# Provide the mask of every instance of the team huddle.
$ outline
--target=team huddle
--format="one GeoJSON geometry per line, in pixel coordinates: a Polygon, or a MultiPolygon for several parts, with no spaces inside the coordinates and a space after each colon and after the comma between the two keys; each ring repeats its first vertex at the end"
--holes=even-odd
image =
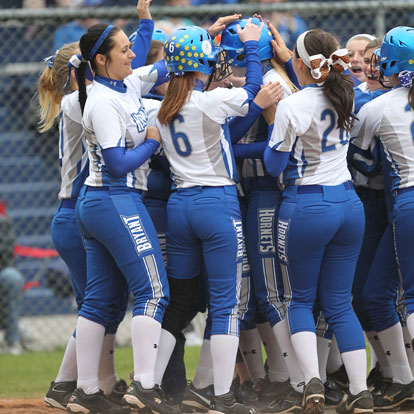
{"type": "Polygon", "coordinates": [[[153,27],[148,0],[139,0],[137,7],[140,25],[130,38],[117,26],[98,24],[89,28],[78,42],[65,45],[50,58],[38,84],[42,132],[50,128],[58,118],[62,185],[51,229],[54,245],[68,267],[79,311],[76,328],[67,345],[62,364],[44,399],[48,405],[73,413],[101,414],[205,412],[212,414],[297,413],[322,414],[325,405],[334,405],[338,414],[399,410],[414,406],[414,354],[411,346],[414,336],[414,263],[409,256],[414,246],[414,28],[394,27],[381,40],[367,34],[354,35],[343,49],[332,34],[315,28],[301,34],[291,52],[273,25],[258,16],[242,20],[240,15],[221,17],[208,30],[195,26],[182,27],[169,35],[153,27]],[[183,358],[183,331],[198,312],[208,309],[208,316],[196,375],[187,386],[183,358]],[[116,375],[113,353],[117,329],[130,304],[132,308],[131,337],[133,352],[133,369],[130,386],[116,375]],[[183,392],[170,396],[165,378],[174,383],[184,382],[183,392]],[[366,339],[370,344],[373,366],[367,381],[366,339]],[[363,69],[349,63],[360,53],[363,69]],[[267,354],[263,365],[262,344],[267,354]]]}

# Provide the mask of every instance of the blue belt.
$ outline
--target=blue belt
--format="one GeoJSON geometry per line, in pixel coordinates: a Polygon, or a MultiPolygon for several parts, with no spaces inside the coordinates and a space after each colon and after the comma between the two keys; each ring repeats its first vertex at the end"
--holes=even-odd
{"type": "Polygon", "coordinates": [[[69,198],[71,199],[65,199],[61,200],[61,207],[64,208],[71,209],[75,209],[77,201],[77,199],[73,198],[69,198]]]}
{"type": "Polygon", "coordinates": [[[112,191],[131,192],[135,192],[139,194],[144,194],[144,192],[143,190],[127,187],[117,188],[119,187],[111,187],[105,186],[99,187],[87,186],[86,192],[87,191],[107,191],[112,190],[112,191]]]}
{"type": "Polygon", "coordinates": [[[403,188],[402,188],[394,190],[394,196],[397,197],[398,197],[398,195],[408,192],[414,192],[414,186],[409,187],[403,188]]]}
{"type": "MultiPolygon", "coordinates": [[[[323,187],[325,186],[319,185],[301,185],[303,186],[298,186],[297,191],[298,194],[323,193],[323,187]]],[[[342,184],[345,188],[347,190],[354,190],[354,184],[350,181],[348,181],[342,184]]]]}

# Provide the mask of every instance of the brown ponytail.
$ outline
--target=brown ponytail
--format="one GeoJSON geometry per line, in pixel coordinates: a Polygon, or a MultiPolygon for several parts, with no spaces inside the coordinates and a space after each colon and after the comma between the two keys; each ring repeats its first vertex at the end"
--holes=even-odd
{"type": "MultiPolygon", "coordinates": [[[[79,53],[79,42],[75,42],[63,46],[56,55],[51,68],[48,65],[41,74],[38,84],[38,98],[40,106],[40,114],[39,131],[44,132],[50,129],[53,125],[60,112],[60,104],[62,97],[65,93],[64,88],[66,82],[68,78],[69,70],[67,66],[69,60],[74,54],[79,53]]],[[[74,86],[69,83],[66,90],[71,90],[72,86],[74,86]]]]}
{"type": "MultiPolygon", "coordinates": [[[[324,94],[334,108],[338,116],[337,127],[349,132],[352,130],[353,123],[356,118],[353,112],[354,98],[354,84],[351,75],[346,75],[341,72],[331,69],[323,85],[324,94]]],[[[310,56],[321,54],[327,58],[335,51],[339,49],[339,43],[333,35],[320,29],[309,30],[304,40],[304,44],[307,52],[310,56]]],[[[295,55],[299,57],[296,45],[295,47],[295,55]]]]}
{"type": "Polygon", "coordinates": [[[195,82],[195,72],[187,72],[182,76],[178,77],[173,74],[170,81],[166,95],[162,102],[160,109],[158,113],[158,118],[161,124],[166,125],[173,121],[183,105],[187,102],[191,95],[195,82]]]}

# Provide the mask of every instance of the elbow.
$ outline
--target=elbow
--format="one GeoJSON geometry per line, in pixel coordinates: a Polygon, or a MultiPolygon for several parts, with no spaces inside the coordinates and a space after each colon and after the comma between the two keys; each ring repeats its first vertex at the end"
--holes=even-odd
{"type": "Polygon", "coordinates": [[[119,166],[112,166],[114,165],[109,166],[107,165],[108,172],[112,175],[116,177],[120,177],[126,173],[120,169],[119,166]]]}
{"type": "Polygon", "coordinates": [[[266,147],[266,148],[263,155],[263,160],[267,171],[271,176],[276,177],[281,173],[278,171],[276,163],[272,160],[271,153],[272,149],[268,147],[266,147]]]}

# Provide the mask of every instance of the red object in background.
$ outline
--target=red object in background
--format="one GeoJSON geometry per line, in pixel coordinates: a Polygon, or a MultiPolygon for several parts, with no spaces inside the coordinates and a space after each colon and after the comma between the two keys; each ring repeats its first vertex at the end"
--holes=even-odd
{"type": "Polygon", "coordinates": [[[6,203],[4,201],[0,201],[0,215],[6,217],[7,217],[7,210],[6,203]]]}

